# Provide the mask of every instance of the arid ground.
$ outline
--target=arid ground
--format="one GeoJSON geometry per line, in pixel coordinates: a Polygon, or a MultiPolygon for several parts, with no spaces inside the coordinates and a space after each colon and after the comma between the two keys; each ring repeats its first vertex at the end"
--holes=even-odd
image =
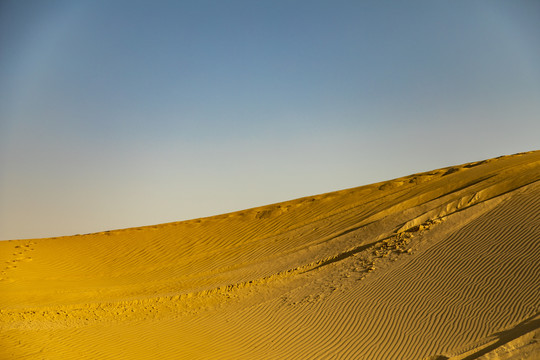
{"type": "Polygon", "coordinates": [[[0,242],[0,359],[453,359],[540,359],[540,150],[435,170],[369,185],[202,219],[74,236],[0,242]]]}

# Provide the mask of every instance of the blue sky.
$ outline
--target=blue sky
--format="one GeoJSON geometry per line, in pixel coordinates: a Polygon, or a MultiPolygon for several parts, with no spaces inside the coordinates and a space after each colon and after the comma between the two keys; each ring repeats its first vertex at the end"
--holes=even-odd
{"type": "Polygon", "coordinates": [[[212,215],[375,182],[431,169],[540,148],[540,1],[531,1],[194,1],[31,1],[0,2],[0,239],[56,236],[167,222],[212,215]]]}

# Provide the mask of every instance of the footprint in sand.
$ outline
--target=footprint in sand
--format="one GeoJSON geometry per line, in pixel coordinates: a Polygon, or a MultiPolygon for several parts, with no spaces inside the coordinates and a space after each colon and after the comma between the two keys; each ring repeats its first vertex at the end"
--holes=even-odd
{"type": "Polygon", "coordinates": [[[32,241],[22,245],[18,245],[14,246],[14,250],[15,250],[12,254],[12,259],[6,262],[7,265],[3,269],[0,278],[0,282],[14,282],[14,280],[9,277],[9,272],[17,268],[20,262],[29,262],[33,260],[29,253],[35,249],[32,246],[36,244],[36,243],[32,241]]]}

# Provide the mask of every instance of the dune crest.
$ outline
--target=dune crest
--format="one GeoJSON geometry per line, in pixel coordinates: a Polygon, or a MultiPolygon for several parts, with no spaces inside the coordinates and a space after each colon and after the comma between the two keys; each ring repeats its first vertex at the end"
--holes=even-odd
{"type": "Polygon", "coordinates": [[[149,359],[438,359],[464,360],[479,359],[534,359],[539,357],[540,292],[540,150],[440,169],[379,183],[201,219],[67,237],[0,242],[0,359],[149,359]]]}

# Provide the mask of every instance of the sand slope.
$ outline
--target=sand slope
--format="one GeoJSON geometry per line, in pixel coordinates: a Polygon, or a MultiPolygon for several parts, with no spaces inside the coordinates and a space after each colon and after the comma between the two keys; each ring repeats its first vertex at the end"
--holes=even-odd
{"type": "Polygon", "coordinates": [[[0,242],[0,359],[415,359],[540,359],[539,335],[540,319],[540,150],[452,167],[384,182],[203,219],[69,237],[0,242]]]}

